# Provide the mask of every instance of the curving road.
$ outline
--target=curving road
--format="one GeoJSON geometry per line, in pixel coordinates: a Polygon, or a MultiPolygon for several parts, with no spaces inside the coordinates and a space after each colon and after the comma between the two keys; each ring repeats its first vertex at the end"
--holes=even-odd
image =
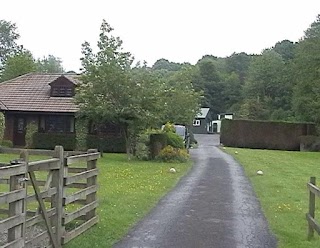
{"type": "Polygon", "coordinates": [[[219,135],[195,135],[200,147],[190,151],[194,166],[190,173],[179,182],[176,188],[163,198],[150,214],[133,228],[124,239],[113,246],[117,248],[199,248],[205,248],[209,247],[220,248],[276,248],[276,239],[270,232],[265,218],[250,184],[243,171],[242,167],[230,156],[224,153],[216,147],[219,143],[219,135]]]}

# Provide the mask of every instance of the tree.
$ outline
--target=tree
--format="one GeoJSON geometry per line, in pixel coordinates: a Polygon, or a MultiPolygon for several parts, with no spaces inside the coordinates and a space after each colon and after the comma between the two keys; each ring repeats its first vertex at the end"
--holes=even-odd
{"type": "Polygon", "coordinates": [[[234,53],[229,57],[226,58],[226,69],[228,73],[234,73],[238,74],[240,82],[243,85],[247,76],[250,63],[252,59],[252,56],[248,55],[247,54],[242,52],[243,53],[234,53]]]}
{"type": "Polygon", "coordinates": [[[232,108],[243,99],[242,90],[241,79],[240,81],[239,76],[236,72],[232,72],[224,78],[224,83],[223,92],[221,92],[222,96],[224,97],[223,102],[224,100],[225,111],[227,112],[232,111],[232,108]]]}
{"type": "Polygon", "coordinates": [[[319,39],[320,35],[320,13],[316,18],[316,22],[315,20],[305,32],[304,39],[305,40],[307,40],[315,38],[315,39],[319,39]]]}
{"type": "Polygon", "coordinates": [[[49,57],[43,57],[42,59],[38,59],[37,62],[37,71],[47,73],[63,73],[64,71],[61,59],[56,57],[52,55],[47,56],[49,57]]]}
{"type": "Polygon", "coordinates": [[[182,64],[173,62],[170,62],[166,59],[162,58],[162,59],[157,60],[152,67],[153,70],[160,70],[175,71],[179,71],[183,66],[182,64]]]}
{"type": "Polygon", "coordinates": [[[187,125],[191,125],[194,118],[198,113],[201,106],[200,104],[202,99],[202,91],[196,91],[193,86],[191,82],[194,74],[194,66],[188,65],[184,65],[181,70],[174,73],[167,81],[162,84],[162,88],[160,98],[163,103],[163,111],[164,116],[162,119],[162,123],[170,122],[173,123],[187,125]]]}
{"type": "Polygon", "coordinates": [[[195,89],[203,91],[204,96],[202,100],[202,106],[210,107],[213,113],[216,114],[223,112],[225,109],[224,96],[221,94],[224,90],[224,85],[221,79],[220,73],[217,69],[217,62],[215,57],[211,56],[205,56],[200,60],[198,61],[197,65],[198,71],[198,76],[196,73],[192,81],[195,89]]]}
{"type": "Polygon", "coordinates": [[[131,138],[137,129],[155,122],[157,109],[157,97],[158,91],[152,86],[157,84],[155,79],[146,68],[139,70],[132,70],[131,66],[133,59],[132,55],[128,52],[123,51],[121,38],[112,36],[113,28],[104,20],[100,28],[101,32],[99,37],[98,46],[98,53],[94,53],[89,43],[85,42],[82,46],[82,52],[83,56],[82,61],[83,70],[82,83],[79,88],[76,98],[80,108],[80,114],[87,117],[96,122],[113,122],[120,126],[122,132],[126,140],[127,153],[130,154],[132,146],[131,138]]]}
{"type": "Polygon", "coordinates": [[[298,43],[296,55],[294,62],[296,84],[294,89],[293,104],[294,111],[297,119],[305,121],[312,121],[320,124],[320,114],[319,110],[320,104],[320,93],[319,89],[320,81],[320,15],[318,15],[315,22],[312,23],[310,27],[305,31],[305,35],[302,40],[298,43]]]}
{"type": "Polygon", "coordinates": [[[10,57],[11,57],[22,49],[22,46],[19,46],[16,42],[20,36],[17,32],[17,28],[15,24],[4,20],[0,20],[0,72],[6,60],[10,57]]]}
{"type": "MultiPolygon", "coordinates": [[[[289,112],[291,107],[292,83],[285,78],[286,69],[285,64],[281,56],[273,50],[265,50],[261,55],[254,58],[250,64],[248,78],[244,87],[244,94],[246,97],[244,104],[252,103],[261,106],[261,111],[265,114],[261,115],[257,115],[255,119],[259,119],[263,116],[264,119],[270,119],[273,111],[275,111],[281,108],[289,112]]],[[[250,117],[253,117],[253,114],[249,113],[250,117]]],[[[255,113],[257,113],[257,107],[255,108],[255,113]]],[[[254,108],[246,108],[250,110],[254,108]]]]}
{"type": "Polygon", "coordinates": [[[22,75],[28,73],[36,71],[36,64],[32,55],[29,51],[22,51],[11,57],[7,58],[6,62],[5,63],[0,81],[5,81],[22,75]]]}
{"type": "Polygon", "coordinates": [[[271,49],[281,55],[284,61],[289,61],[293,59],[294,57],[296,44],[288,40],[284,40],[280,42],[277,42],[273,48],[271,49]]]}

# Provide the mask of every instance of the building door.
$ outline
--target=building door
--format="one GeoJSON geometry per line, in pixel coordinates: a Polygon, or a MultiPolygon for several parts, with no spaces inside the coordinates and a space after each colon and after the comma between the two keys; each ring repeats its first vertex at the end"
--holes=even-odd
{"type": "Polygon", "coordinates": [[[214,130],[211,132],[216,133],[218,132],[218,124],[217,123],[213,123],[212,129],[214,130]]]}
{"type": "Polygon", "coordinates": [[[24,116],[16,116],[14,120],[14,130],[13,145],[18,146],[25,146],[25,142],[26,126],[26,120],[24,116]]]}

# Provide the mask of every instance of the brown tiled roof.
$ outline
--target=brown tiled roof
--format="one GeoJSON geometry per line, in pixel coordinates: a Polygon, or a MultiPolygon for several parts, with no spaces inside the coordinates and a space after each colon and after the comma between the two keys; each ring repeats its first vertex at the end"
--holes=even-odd
{"type": "MultiPolygon", "coordinates": [[[[73,113],[78,112],[78,108],[74,102],[72,97],[50,97],[50,83],[59,78],[62,74],[52,74],[31,73],[0,83],[0,110],[19,111],[44,112],[73,113]]],[[[64,74],[67,79],[76,85],[79,84],[79,75],[75,74],[64,74]]]]}

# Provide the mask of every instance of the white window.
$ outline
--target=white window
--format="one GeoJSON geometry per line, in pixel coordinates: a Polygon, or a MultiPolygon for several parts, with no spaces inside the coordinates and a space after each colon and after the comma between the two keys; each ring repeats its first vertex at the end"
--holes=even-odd
{"type": "Polygon", "coordinates": [[[200,120],[193,120],[193,126],[200,126],[201,124],[200,120]]]}

